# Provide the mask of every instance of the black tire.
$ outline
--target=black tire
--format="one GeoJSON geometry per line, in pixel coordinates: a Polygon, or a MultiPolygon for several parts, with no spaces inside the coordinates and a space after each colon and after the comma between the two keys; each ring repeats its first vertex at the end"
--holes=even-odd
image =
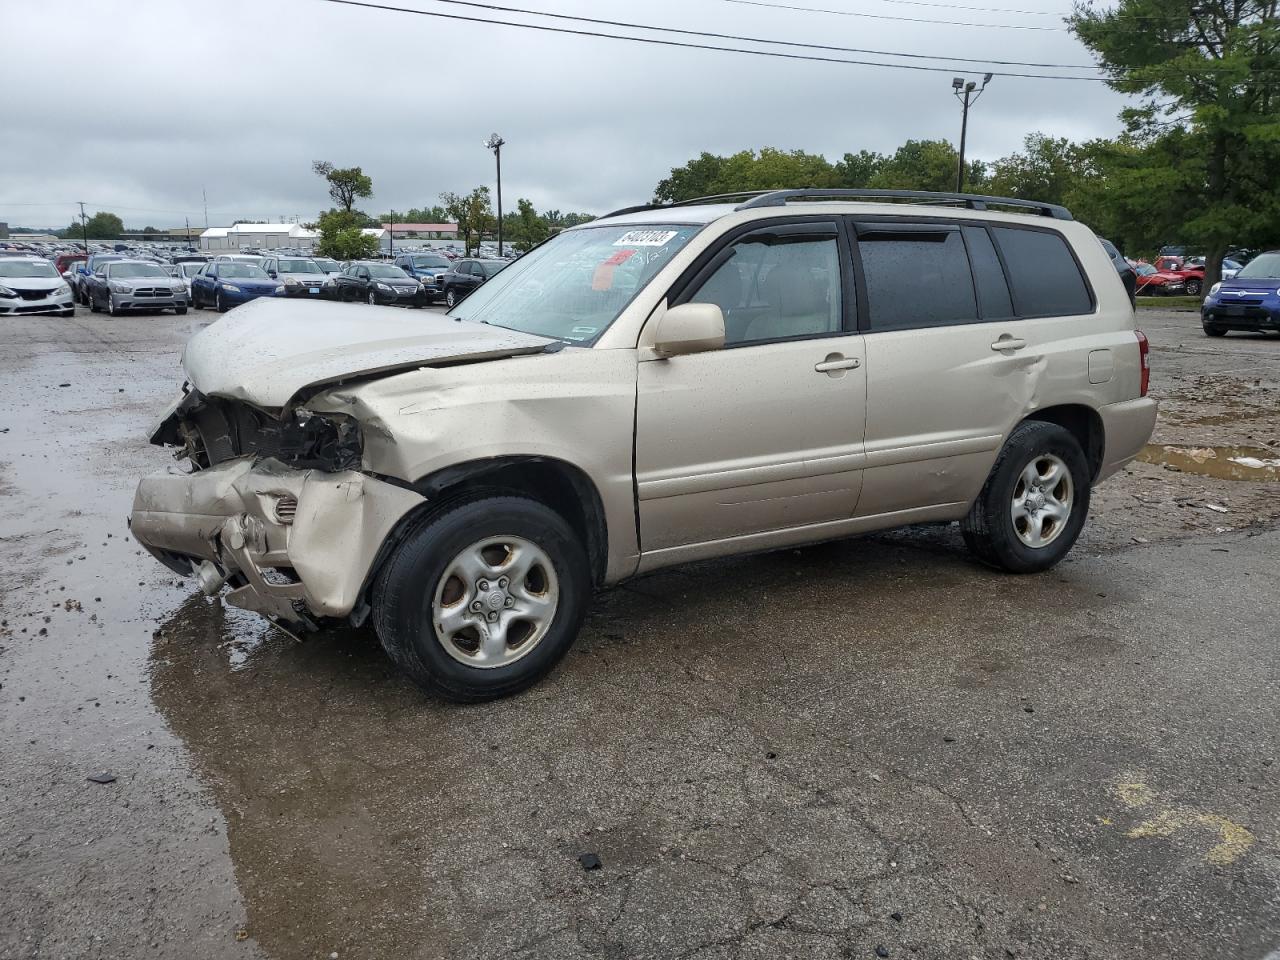
{"type": "Polygon", "coordinates": [[[451,287],[445,291],[444,299],[448,309],[454,308],[460,300],[457,296],[454,289],[451,287]]]}
{"type": "Polygon", "coordinates": [[[373,290],[368,291],[366,300],[369,305],[378,305],[376,294],[373,290]]]}
{"type": "Polygon", "coordinates": [[[1070,432],[1056,424],[1038,421],[1025,421],[1013,430],[1002,449],[981,492],[961,526],[964,542],[980,561],[998,569],[1015,574],[1037,573],[1052,568],[1071,550],[1086,520],[1090,498],[1091,475],[1086,458],[1078,442],[1070,432]],[[1028,546],[1019,536],[1010,510],[1023,472],[1037,457],[1054,456],[1064,463],[1069,474],[1072,496],[1071,509],[1061,527],[1044,546],[1028,546]]]}
{"type": "Polygon", "coordinates": [[[1202,280],[1193,277],[1188,279],[1186,282],[1186,291],[1188,295],[1197,296],[1199,295],[1202,289],[1202,280]]]}
{"type": "Polygon", "coordinates": [[[375,630],[391,660],[426,692],[456,702],[478,702],[513,695],[535,684],[559,662],[576,638],[591,595],[591,575],[584,547],[568,523],[557,513],[537,502],[519,496],[479,496],[446,504],[424,517],[384,563],[374,583],[373,616],[375,630]],[[528,653],[506,665],[483,668],[461,662],[448,652],[437,634],[432,610],[437,587],[454,558],[481,539],[514,535],[530,541],[549,556],[559,588],[557,606],[548,630],[528,653]]]}
{"type": "Polygon", "coordinates": [[[64,319],[69,319],[74,317],[75,313],[74,308],[73,309],[67,310],[60,312],[59,316],[64,319]]]}
{"type": "Polygon", "coordinates": [[[106,309],[109,316],[114,318],[120,315],[119,311],[115,307],[114,302],[109,293],[106,298],[106,309]]]}
{"type": "Polygon", "coordinates": [[[184,307],[175,307],[175,314],[179,316],[186,315],[188,307],[182,306],[184,307]]]}
{"type": "Polygon", "coordinates": [[[99,313],[101,309],[97,303],[96,299],[90,296],[88,304],[91,313],[99,313]]]}
{"type": "Polygon", "coordinates": [[[220,290],[215,293],[215,309],[220,313],[225,313],[227,309],[220,290]]]}
{"type": "Polygon", "coordinates": [[[1204,323],[1202,325],[1205,335],[1212,337],[1221,337],[1225,336],[1227,332],[1226,329],[1212,324],[1204,323]]]}

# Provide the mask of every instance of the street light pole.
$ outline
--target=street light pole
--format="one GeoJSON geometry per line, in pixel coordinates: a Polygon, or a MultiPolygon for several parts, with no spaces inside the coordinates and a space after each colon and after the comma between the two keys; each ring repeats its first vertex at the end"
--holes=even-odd
{"type": "Polygon", "coordinates": [[[957,77],[953,78],[952,85],[954,94],[962,103],[962,128],[959,146],[959,153],[956,183],[956,192],[964,193],[965,159],[967,132],[967,123],[970,106],[979,98],[992,78],[994,74],[986,73],[980,90],[974,81],[965,82],[963,78],[957,77]]]}
{"type": "Polygon", "coordinates": [[[80,217],[82,224],[82,238],[86,253],[88,252],[87,241],[87,227],[85,210],[85,206],[84,202],[79,202],[80,210],[80,217]]]}
{"type": "Polygon", "coordinates": [[[495,155],[497,179],[497,229],[498,251],[499,257],[503,257],[503,219],[500,151],[505,142],[498,134],[494,132],[485,143],[485,146],[493,151],[495,155]]]}

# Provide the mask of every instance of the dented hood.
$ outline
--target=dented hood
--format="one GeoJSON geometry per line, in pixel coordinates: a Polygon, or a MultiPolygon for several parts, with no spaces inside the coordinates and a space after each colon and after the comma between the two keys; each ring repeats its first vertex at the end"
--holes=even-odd
{"type": "Polygon", "coordinates": [[[240,399],[264,408],[283,408],[302,389],[349,379],[448,362],[493,359],[539,352],[555,340],[508,329],[454,319],[429,311],[325,302],[258,299],[238,307],[194,336],[184,350],[183,365],[191,385],[205,395],[240,399]]]}

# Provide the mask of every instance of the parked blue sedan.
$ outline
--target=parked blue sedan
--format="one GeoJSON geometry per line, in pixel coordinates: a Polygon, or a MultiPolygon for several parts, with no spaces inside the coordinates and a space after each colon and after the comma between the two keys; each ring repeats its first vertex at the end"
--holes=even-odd
{"type": "Polygon", "coordinates": [[[250,263],[235,261],[213,261],[203,265],[191,279],[191,297],[193,307],[212,306],[221,313],[235,306],[263,296],[284,296],[285,285],[273,279],[260,267],[250,263]]]}

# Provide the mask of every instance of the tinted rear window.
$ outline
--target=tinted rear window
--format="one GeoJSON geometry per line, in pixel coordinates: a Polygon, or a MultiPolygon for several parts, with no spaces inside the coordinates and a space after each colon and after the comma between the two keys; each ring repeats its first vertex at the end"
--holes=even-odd
{"type": "Polygon", "coordinates": [[[1091,313],[1093,309],[1092,299],[1078,266],[1063,237],[1056,232],[1000,227],[994,227],[993,231],[1006,265],[1017,311],[1022,317],[1064,316],[1091,313]]]}
{"type": "Polygon", "coordinates": [[[963,240],[958,230],[896,232],[890,227],[859,230],[859,248],[865,275],[871,330],[878,331],[969,323],[977,320],[977,310],[972,279],[963,240]]]}

